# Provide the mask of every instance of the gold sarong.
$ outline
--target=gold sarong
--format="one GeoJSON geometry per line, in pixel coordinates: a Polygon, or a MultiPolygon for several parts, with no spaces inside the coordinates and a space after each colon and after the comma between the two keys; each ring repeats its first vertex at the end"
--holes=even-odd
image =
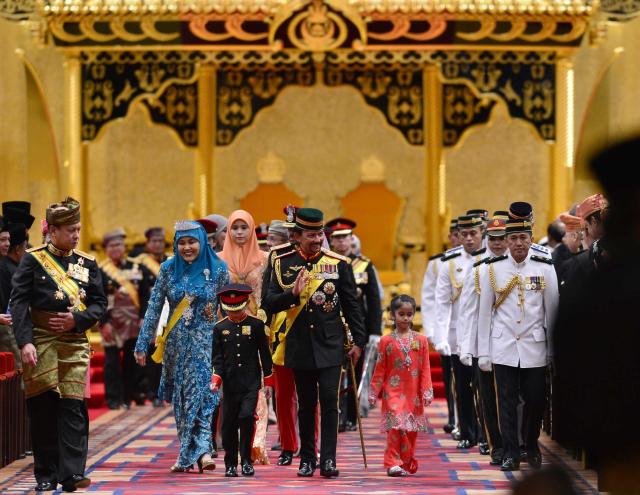
{"type": "Polygon", "coordinates": [[[61,398],[67,398],[83,400],[85,396],[85,387],[90,355],[90,346],[85,333],[66,332],[59,333],[35,327],[33,331],[34,344],[37,352],[37,367],[24,366],[24,380],[27,399],[50,390],[58,392],[61,398]]]}

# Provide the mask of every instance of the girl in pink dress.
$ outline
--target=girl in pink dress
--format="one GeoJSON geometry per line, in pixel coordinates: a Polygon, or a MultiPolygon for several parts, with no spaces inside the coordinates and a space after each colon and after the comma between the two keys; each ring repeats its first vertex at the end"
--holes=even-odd
{"type": "Polygon", "coordinates": [[[418,465],[414,455],[418,431],[427,431],[427,419],[423,410],[433,401],[433,391],[430,371],[428,342],[426,337],[412,330],[412,323],[416,308],[415,300],[407,295],[399,295],[391,301],[390,313],[394,323],[394,330],[380,339],[378,350],[378,358],[372,381],[369,402],[374,405],[378,397],[382,394],[382,431],[387,433],[387,444],[384,457],[384,463],[388,476],[396,477],[416,473],[418,465]]]}

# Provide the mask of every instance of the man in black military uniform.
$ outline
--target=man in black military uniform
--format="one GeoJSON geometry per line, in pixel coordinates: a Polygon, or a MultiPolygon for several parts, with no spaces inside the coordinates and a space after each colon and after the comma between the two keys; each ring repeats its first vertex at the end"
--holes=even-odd
{"type": "Polygon", "coordinates": [[[310,208],[302,208],[297,211],[293,236],[299,246],[282,254],[275,259],[269,289],[266,297],[268,306],[272,312],[286,311],[284,366],[293,368],[299,404],[298,416],[301,442],[299,476],[312,477],[316,467],[315,440],[316,408],[319,398],[321,411],[321,475],[327,477],[338,477],[335,459],[338,421],[337,403],[344,352],[345,330],[342,315],[350,328],[355,344],[347,355],[357,363],[366,339],[362,314],[352,269],[347,258],[322,248],[324,237],[323,212],[310,208]]]}
{"type": "MultiPolygon", "coordinates": [[[[140,309],[140,319],[144,318],[153,287],[159,274],[161,264],[167,259],[166,251],[166,239],[164,227],[150,227],[144,233],[146,241],[145,246],[145,252],[136,257],[136,261],[139,265],[142,271],[143,275],[139,285],[140,309]]],[[[162,371],[162,364],[152,360],[148,360],[144,369],[147,380],[148,392],[148,397],[152,402],[154,407],[162,407],[164,402],[157,397],[162,371]]],[[[155,346],[153,341],[148,355],[152,355],[155,350],[155,346]]]]}
{"type": "Polygon", "coordinates": [[[245,310],[252,292],[251,287],[241,284],[229,284],[221,289],[218,294],[222,308],[228,316],[217,323],[213,332],[213,365],[212,390],[216,391],[224,383],[223,417],[222,436],[225,453],[225,477],[237,477],[237,462],[239,450],[241,461],[241,472],[243,476],[254,476],[251,456],[253,436],[255,430],[256,410],[259,392],[264,374],[265,396],[270,398],[272,385],[271,358],[268,338],[264,322],[247,314],[245,310]],[[240,437],[238,442],[238,428],[240,432],[240,437]]]}
{"type": "Polygon", "coordinates": [[[108,301],[107,312],[101,320],[100,330],[105,354],[104,376],[106,401],[109,409],[117,409],[121,407],[128,409],[133,401],[140,405],[144,405],[146,394],[143,371],[135,362],[134,349],[140,327],[140,303],[139,288],[144,276],[138,258],[127,258],[125,252],[125,231],[119,227],[103,235],[103,246],[108,257],[99,263],[102,274],[103,288],[108,301]]]}
{"type": "Polygon", "coordinates": [[[13,287],[10,306],[16,340],[20,348],[25,371],[24,380],[34,453],[34,469],[38,491],[55,490],[59,481],[66,492],[89,486],[90,480],[84,476],[88,439],[88,426],[84,394],[90,354],[89,343],[85,334],[103,315],[108,303],[102,289],[101,274],[93,256],[76,250],[80,233],[80,204],[68,197],[65,201],[49,206],[46,215],[51,239],[51,243],[30,249],[22,259],[13,279],[13,287]]]}
{"type": "MultiPolygon", "coordinates": [[[[357,288],[358,297],[364,317],[367,342],[372,335],[381,336],[382,318],[382,312],[380,295],[374,266],[370,259],[364,256],[353,253],[352,248],[353,229],[357,226],[355,221],[344,218],[336,218],[326,223],[326,229],[330,239],[330,243],[333,251],[350,259],[357,288]]],[[[340,408],[341,417],[339,431],[355,431],[357,427],[357,413],[355,405],[354,389],[351,380],[350,372],[348,373],[346,382],[347,392],[342,394],[340,408]]],[[[359,359],[355,367],[358,388],[362,377],[363,359],[359,359]]],[[[369,397],[367,392],[363,397],[369,397]]]]}

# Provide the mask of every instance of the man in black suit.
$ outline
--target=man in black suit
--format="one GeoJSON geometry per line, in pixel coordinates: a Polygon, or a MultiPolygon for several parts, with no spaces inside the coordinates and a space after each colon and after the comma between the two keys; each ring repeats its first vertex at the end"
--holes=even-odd
{"type": "Polygon", "coordinates": [[[315,446],[315,427],[317,402],[319,397],[321,412],[321,476],[338,477],[335,457],[337,440],[338,410],[337,403],[344,351],[345,328],[342,317],[347,321],[355,344],[348,353],[349,358],[357,362],[365,342],[364,320],[352,269],[347,258],[322,248],[324,237],[323,212],[310,208],[301,208],[297,212],[293,236],[298,246],[278,256],[274,261],[272,276],[265,302],[272,312],[287,311],[285,325],[278,330],[285,345],[284,366],[293,368],[299,403],[298,413],[301,442],[299,476],[312,477],[316,467],[315,446]]]}

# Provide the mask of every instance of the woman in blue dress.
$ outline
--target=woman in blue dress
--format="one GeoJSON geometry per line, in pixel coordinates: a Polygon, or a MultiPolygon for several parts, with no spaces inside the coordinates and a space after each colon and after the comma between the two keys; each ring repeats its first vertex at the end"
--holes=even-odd
{"type": "Polygon", "coordinates": [[[217,291],[230,281],[226,264],[217,256],[208,244],[205,231],[200,224],[188,221],[177,222],[173,246],[174,256],[162,264],[157,280],[154,286],[135,349],[136,360],[143,367],[146,363],[146,354],[157,327],[166,297],[170,307],[169,322],[162,338],[165,345],[159,344],[154,358],[163,357],[163,366],[158,398],[172,402],[180,445],[179,457],[170,471],[181,472],[190,470],[196,462],[200,471],[215,469],[215,464],[211,457],[212,447],[211,416],[220,399],[209,388],[212,372],[212,333],[218,313],[217,291]]]}

